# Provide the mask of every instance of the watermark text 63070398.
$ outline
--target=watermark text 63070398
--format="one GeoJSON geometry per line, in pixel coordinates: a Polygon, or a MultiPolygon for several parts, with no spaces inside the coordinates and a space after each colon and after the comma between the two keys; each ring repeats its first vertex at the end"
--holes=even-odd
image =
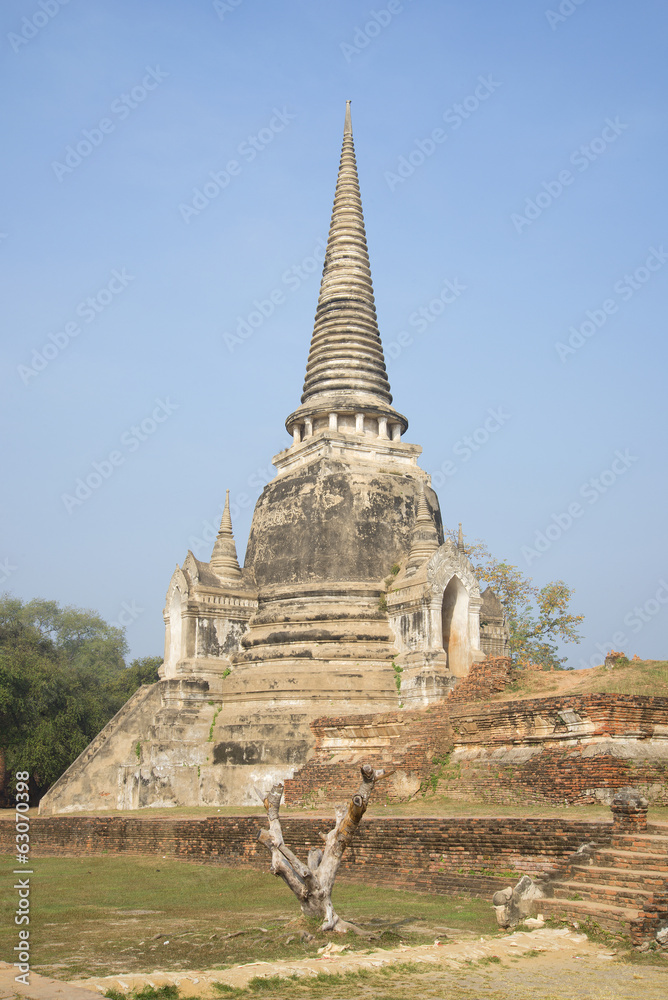
{"type": "Polygon", "coordinates": [[[29,986],[30,958],[30,876],[34,873],[30,869],[19,866],[29,864],[30,840],[30,822],[28,813],[30,805],[29,796],[29,771],[20,771],[15,774],[16,781],[14,794],[15,800],[15,824],[16,860],[19,867],[13,871],[13,875],[19,876],[13,887],[18,894],[16,909],[14,915],[14,923],[18,928],[18,941],[13,950],[17,959],[13,964],[19,970],[14,980],[29,986]]]}

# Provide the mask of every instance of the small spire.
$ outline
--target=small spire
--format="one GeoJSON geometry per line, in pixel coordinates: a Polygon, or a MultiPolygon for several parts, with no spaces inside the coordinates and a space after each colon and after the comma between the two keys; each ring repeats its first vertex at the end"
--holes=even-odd
{"type": "Polygon", "coordinates": [[[459,551],[463,554],[465,553],[464,540],[463,532],[462,527],[462,522],[459,523],[458,536],[457,547],[459,551]]]}
{"type": "Polygon", "coordinates": [[[429,506],[426,499],[424,481],[421,485],[421,491],[418,501],[416,522],[412,534],[411,547],[406,567],[408,572],[413,572],[433,554],[439,547],[438,535],[429,506]]]}
{"type": "Polygon", "coordinates": [[[238,562],[233,533],[229,502],[229,490],[226,490],[226,499],[219,530],[215,541],[210,563],[211,568],[221,580],[234,581],[241,578],[241,570],[238,562]]]}

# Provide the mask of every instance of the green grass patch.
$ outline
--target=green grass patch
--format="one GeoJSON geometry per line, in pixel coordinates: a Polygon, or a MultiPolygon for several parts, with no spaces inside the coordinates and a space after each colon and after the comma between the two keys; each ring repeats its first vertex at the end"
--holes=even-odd
{"type": "Polygon", "coordinates": [[[166,985],[159,987],[154,987],[147,985],[142,988],[126,993],[112,989],[109,990],[103,995],[111,1000],[125,1000],[129,997],[132,1000],[178,1000],[179,996],[179,990],[177,986],[173,985],[166,985]]]}
{"type": "MultiPolygon", "coordinates": [[[[474,931],[477,935],[497,932],[492,908],[486,899],[414,893],[338,881],[333,900],[340,915],[363,927],[374,938],[322,934],[315,923],[304,921],[297,902],[282,881],[263,871],[225,868],[215,864],[198,864],[158,857],[108,855],[80,858],[58,857],[34,858],[31,880],[31,941],[34,970],[61,980],[156,970],[222,968],[249,962],[315,957],[318,948],[333,940],[345,942],[351,950],[395,947],[398,943],[415,944],[431,942],[448,928],[474,931]]],[[[16,938],[15,926],[7,918],[0,923],[0,959],[11,961],[16,938]]],[[[5,872],[12,871],[13,858],[5,856],[1,862],[5,872]]]]}

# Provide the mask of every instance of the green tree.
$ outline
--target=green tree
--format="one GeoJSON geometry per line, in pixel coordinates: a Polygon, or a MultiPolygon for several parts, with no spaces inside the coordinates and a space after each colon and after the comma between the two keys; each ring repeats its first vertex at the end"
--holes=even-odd
{"type": "Polygon", "coordinates": [[[585,616],[572,614],[569,607],[574,591],[561,580],[549,582],[540,588],[516,566],[492,556],[485,544],[479,541],[472,545],[465,544],[465,552],[472,562],[479,581],[490,586],[504,605],[510,632],[510,649],[512,660],[542,665],[546,668],[563,668],[567,658],[558,656],[558,642],[580,642],[579,626],[585,616]]]}
{"type": "Polygon", "coordinates": [[[114,685],[114,691],[118,696],[123,698],[123,704],[141,685],[152,684],[159,680],[158,669],[163,661],[163,657],[156,656],[134,659],[129,666],[121,673],[117,675],[114,685]]]}
{"type": "Polygon", "coordinates": [[[7,771],[26,770],[30,771],[37,798],[47,789],[82,751],[141,684],[155,682],[161,657],[145,657],[125,667],[127,645],[123,630],[108,624],[94,611],[72,607],[60,607],[56,602],[39,599],[24,603],[8,594],[0,597],[0,757],[4,756],[7,771]]]}

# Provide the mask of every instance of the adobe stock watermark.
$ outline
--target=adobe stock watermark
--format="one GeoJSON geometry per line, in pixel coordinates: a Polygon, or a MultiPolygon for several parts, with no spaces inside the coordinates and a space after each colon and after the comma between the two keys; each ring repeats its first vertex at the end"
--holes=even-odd
{"type": "MultiPolygon", "coordinates": [[[[208,558],[210,554],[218,532],[224,507],[224,501],[219,506],[217,513],[217,519],[203,521],[198,535],[191,535],[188,540],[188,545],[197,558],[208,558]]],[[[249,475],[246,482],[247,488],[253,490],[262,489],[275,477],[276,471],[272,463],[269,463],[265,466],[260,466],[249,475]]],[[[254,504],[254,500],[250,494],[241,491],[230,497],[230,514],[233,525],[237,518],[242,512],[251,508],[254,504]]]]}
{"type": "MultiPolygon", "coordinates": [[[[368,20],[360,27],[356,25],[351,43],[341,42],[339,46],[347,62],[350,63],[355,56],[361,54],[375,38],[379,36],[383,30],[389,26],[396,16],[405,10],[402,0],[389,0],[385,8],[369,11],[368,20]]],[[[409,4],[413,0],[408,0],[409,4]]]]}
{"type": "Polygon", "coordinates": [[[607,643],[594,643],[599,654],[593,654],[589,659],[581,658],[577,669],[585,669],[597,666],[601,663],[601,658],[605,658],[606,654],[612,650],[626,650],[631,637],[638,634],[646,625],[655,619],[658,614],[668,606],[668,582],[663,578],[658,581],[658,586],[651,596],[641,604],[636,606],[623,617],[623,624],[631,631],[627,632],[620,631],[615,632],[607,643]]]}
{"type": "MultiPolygon", "coordinates": [[[[446,279],[443,286],[437,296],[430,300],[428,304],[412,312],[408,318],[408,325],[412,327],[416,333],[424,333],[443,313],[448,305],[453,304],[468,287],[457,279],[446,279]]],[[[412,346],[415,341],[414,336],[406,331],[401,331],[394,339],[386,343],[385,354],[392,359],[396,359],[408,347],[412,346]]]]}
{"type": "Polygon", "coordinates": [[[14,793],[15,803],[14,829],[15,851],[15,861],[19,867],[13,870],[12,874],[19,877],[13,887],[17,892],[17,903],[13,924],[21,929],[17,931],[17,944],[12,948],[15,953],[13,965],[18,972],[13,979],[25,986],[30,986],[31,955],[30,926],[30,877],[35,873],[33,868],[19,866],[32,864],[30,857],[31,848],[30,837],[30,771],[17,771],[14,776],[16,781],[14,793]]]}
{"type": "Polygon", "coordinates": [[[9,32],[7,36],[10,46],[16,54],[43,30],[57,15],[63,6],[67,5],[71,0],[38,0],[37,8],[31,15],[22,17],[20,32],[9,32]]]}
{"type": "Polygon", "coordinates": [[[274,107],[272,116],[267,125],[254,134],[248,136],[237,146],[236,153],[240,159],[230,159],[222,170],[209,172],[208,179],[199,187],[193,189],[193,197],[189,203],[179,203],[178,210],[185,224],[189,224],[192,218],[198,216],[224,190],[229,187],[233,179],[241,174],[244,164],[253,162],[297,116],[288,112],[287,108],[278,109],[274,107]]]}
{"type": "Polygon", "coordinates": [[[120,610],[115,620],[109,624],[120,629],[124,629],[135,623],[146,609],[138,606],[135,601],[123,601],[120,606],[120,610]]]}
{"type": "Polygon", "coordinates": [[[594,506],[639,459],[627,450],[617,450],[611,465],[596,476],[592,477],[579,487],[578,496],[587,503],[584,505],[578,500],[570,501],[565,510],[552,514],[549,522],[544,529],[535,531],[533,545],[522,545],[521,553],[527,565],[542,557],[573,525],[578,520],[584,516],[588,507],[594,506]]]}
{"type": "Polygon", "coordinates": [[[549,9],[544,12],[552,31],[556,30],[558,26],[568,20],[587,0],[561,0],[556,10],[549,9]]]}
{"type": "Polygon", "coordinates": [[[213,7],[220,21],[224,21],[226,15],[232,12],[243,4],[243,0],[213,0],[213,7]]]}
{"type": "Polygon", "coordinates": [[[6,557],[0,564],[0,585],[4,585],[11,576],[19,568],[11,563],[9,557],[6,557]]]}
{"type": "Polygon", "coordinates": [[[488,408],[486,418],[469,434],[464,436],[455,443],[452,448],[453,458],[447,458],[436,471],[431,474],[432,487],[440,488],[459,471],[460,466],[470,461],[472,457],[484,447],[490,440],[511,418],[511,413],[502,405],[492,408],[488,408]]]}
{"type": "Polygon", "coordinates": [[[135,85],[129,92],[123,93],[113,100],[110,106],[110,113],[117,118],[103,117],[90,129],[86,128],[82,130],[80,139],[66,147],[62,162],[55,160],[51,162],[51,167],[58,181],[62,183],[64,177],[70,174],[88,158],[104,141],[106,136],[114,132],[118,121],[124,121],[169,74],[157,67],[146,67],[146,72],[140,84],[135,85]]]}
{"type": "Polygon", "coordinates": [[[247,315],[237,317],[237,324],[233,333],[224,332],[222,336],[227,349],[231,353],[246,341],[272,316],[276,309],[287,301],[286,287],[289,292],[297,291],[306,280],[313,274],[320,271],[325,256],[326,246],[325,238],[320,238],[310,255],[306,256],[300,263],[294,264],[281,274],[281,286],[276,286],[263,297],[253,301],[253,307],[247,315]]]}
{"type": "Polygon", "coordinates": [[[168,398],[164,400],[159,398],[155,400],[156,405],[148,415],[138,424],[133,425],[120,436],[120,447],[113,450],[104,458],[99,461],[93,461],[90,471],[77,478],[72,493],[61,493],[61,499],[68,514],[71,515],[74,509],[83,505],[106,481],[110,479],[118,468],[125,464],[127,455],[137,451],[180,406],[168,398]]]}
{"type": "Polygon", "coordinates": [[[610,316],[618,312],[620,301],[624,303],[630,300],[636,292],[643,288],[654,274],[661,269],[668,259],[668,255],[662,245],[658,248],[650,247],[645,262],[615,282],[613,288],[618,298],[609,297],[602,302],[599,307],[586,310],[584,320],[577,326],[571,324],[567,342],[557,341],[554,346],[560,361],[564,363],[573,355],[606,324],[610,316]]]}
{"type": "MultiPolygon", "coordinates": [[[[406,154],[399,157],[394,171],[386,170],[383,175],[392,193],[399,184],[405,183],[448,138],[449,131],[437,126],[424,138],[415,140],[412,149],[406,154]]],[[[450,127],[449,132],[456,132],[497,90],[502,85],[489,74],[485,77],[479,75],[477,85],[472,92],[461,101],[453,104],[443,112],[442,119],[450,127]]]]}
{"type": "MultiPolygon", "coordinates": [[[[531,198],[525,200],[524,213],[512,213],[510,219],[517,233],[521,234],[526,228],[530,226],[557,200],[564,194],[565,190],[573,184],[577,175],[567,168],[560,171],[555,180],[543,181],[541,190],[531,198]]],[[[629,126],[616,117],[613,119],[607,118],[601,133],[572,152],[568,162],[582,174],[609,149],[629,126]]]]}
{"type": "Polygon", "coordinates": [[[30,364],[17,366],[18,375],[26,386],[68,347],[74,338],[78,337],[83,329],[83,324],[88,325],[94,321],[135,278],[124,268],[112,270],[110,280],[93,295],[81,301],[74,310],[75,316],[79,319],[66,322],[61,329],[48,335],[48,341],[39,348],[32,348],[30,364]]]}

